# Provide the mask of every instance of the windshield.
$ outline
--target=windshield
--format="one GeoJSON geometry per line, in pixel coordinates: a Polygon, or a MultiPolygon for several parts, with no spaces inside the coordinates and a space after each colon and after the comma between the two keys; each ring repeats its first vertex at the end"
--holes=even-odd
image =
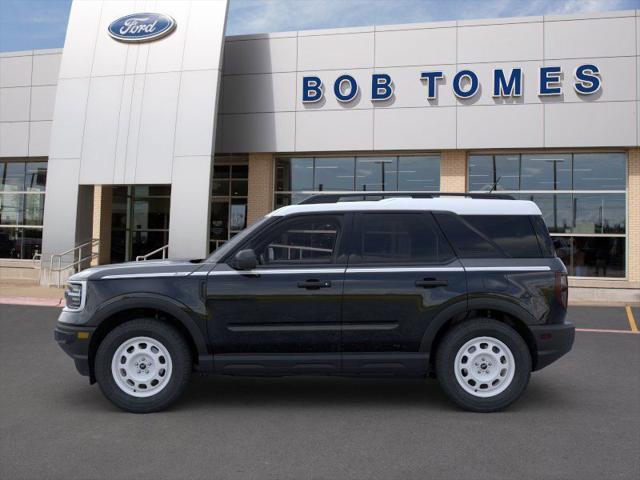
{"type": "Polygon", "coordinates": [[[210,254],[210,256],[206,258],[205,263],[216,263],[230,251],[233,249],[246,238],[255,231],[260,228],[271,219],[268,217],[263,217],[252,225],[239,233],[220,247],[210,254]]]}

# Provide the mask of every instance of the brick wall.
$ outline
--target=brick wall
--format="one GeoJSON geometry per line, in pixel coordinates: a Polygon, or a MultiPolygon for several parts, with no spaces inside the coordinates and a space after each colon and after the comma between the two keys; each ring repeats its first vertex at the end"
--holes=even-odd
{"type": "Polygon", "coordinates": [[[273,210],[274,192],[274,158],[273,154],[257,153],[259,154],[249,154],[248,161],[249,165],[248,182],[248,211],[247,216],[249,225],[273,210]]]}
{"type": "Polygon", "coordinates": [[[466,176],[467,172],[466,157],[467,152],[463,150],[444,150],[441,154],[441,179],[440,190],[443,192],[462,192],[466,191],[466,176]]]}
{"type": "Polygon", "coordinates": [[[629,150],[628,161],[628,221],[627,228],[628,238],[627,249],[628,247],[627,264],[628,280],[634,282],[640,282],[640,148],[635,148],[629,150]]]}
{"type": "MultiPolygon", "coordinates": [[[[93,231],[92,238],[96,239],[100,239],[99,256],[92,261],[92,265],[103,264],[110,263],[111,239],[112,186],[105,186],[95,185],[94,190],[93,215],[93,231]]],[[[94,253],[98,250],[96,246],[94,253]]]]}

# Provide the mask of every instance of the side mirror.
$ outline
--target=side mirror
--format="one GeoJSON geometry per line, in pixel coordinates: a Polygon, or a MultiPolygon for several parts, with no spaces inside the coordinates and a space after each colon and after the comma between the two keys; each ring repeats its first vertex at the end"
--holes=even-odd
{"type": "Polygon", "coordinates": [[[232,263],[233,268],[240,270],[251,270],[257,267],[257,263],[258,264],[256,255],[253,249],[245,249],[237,252],[232,263]]]}

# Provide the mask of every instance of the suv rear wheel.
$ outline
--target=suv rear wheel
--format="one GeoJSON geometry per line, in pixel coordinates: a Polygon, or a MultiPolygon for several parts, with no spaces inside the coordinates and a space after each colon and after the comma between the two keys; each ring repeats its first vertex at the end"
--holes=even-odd
{"type": "Polygon", "coordinates": [[[490,319],[474,319],[462,323],[454,327],[444,338],[437,351],[436,364],[436,373],[441,386],[449,398],[464,409],[479,412],[489,412],[501,410],[517,400],[524,391],[529,381],[531,369],[531,357],[528,347],[518,332],[506,324],[490,319]]]}
{"type": "Polygon", "coordinates": [[[97,381],[104,395],[113,403],[124,410],[135,413],[147,413],[161,410],[167,407],[177,399],[187,386],[192,368],[191,357],[188,346],[180,333],[168,324],[152,319],[136,319],[125,323],[113,329],[102,341],[97,351],[95,363],[95,373],[97,381]]]}

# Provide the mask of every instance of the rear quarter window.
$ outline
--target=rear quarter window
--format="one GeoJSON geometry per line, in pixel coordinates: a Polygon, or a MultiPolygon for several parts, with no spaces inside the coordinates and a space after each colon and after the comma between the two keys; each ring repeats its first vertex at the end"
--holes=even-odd
{"type": "Polygon", "coordinates": [[[437,218],[449,240],[451,241],[461,258],[538,258],[542,256],[536,232],[528,216],[484,215],[468,215],[460,216],[453,214],[438,214],[437,218]]]}

